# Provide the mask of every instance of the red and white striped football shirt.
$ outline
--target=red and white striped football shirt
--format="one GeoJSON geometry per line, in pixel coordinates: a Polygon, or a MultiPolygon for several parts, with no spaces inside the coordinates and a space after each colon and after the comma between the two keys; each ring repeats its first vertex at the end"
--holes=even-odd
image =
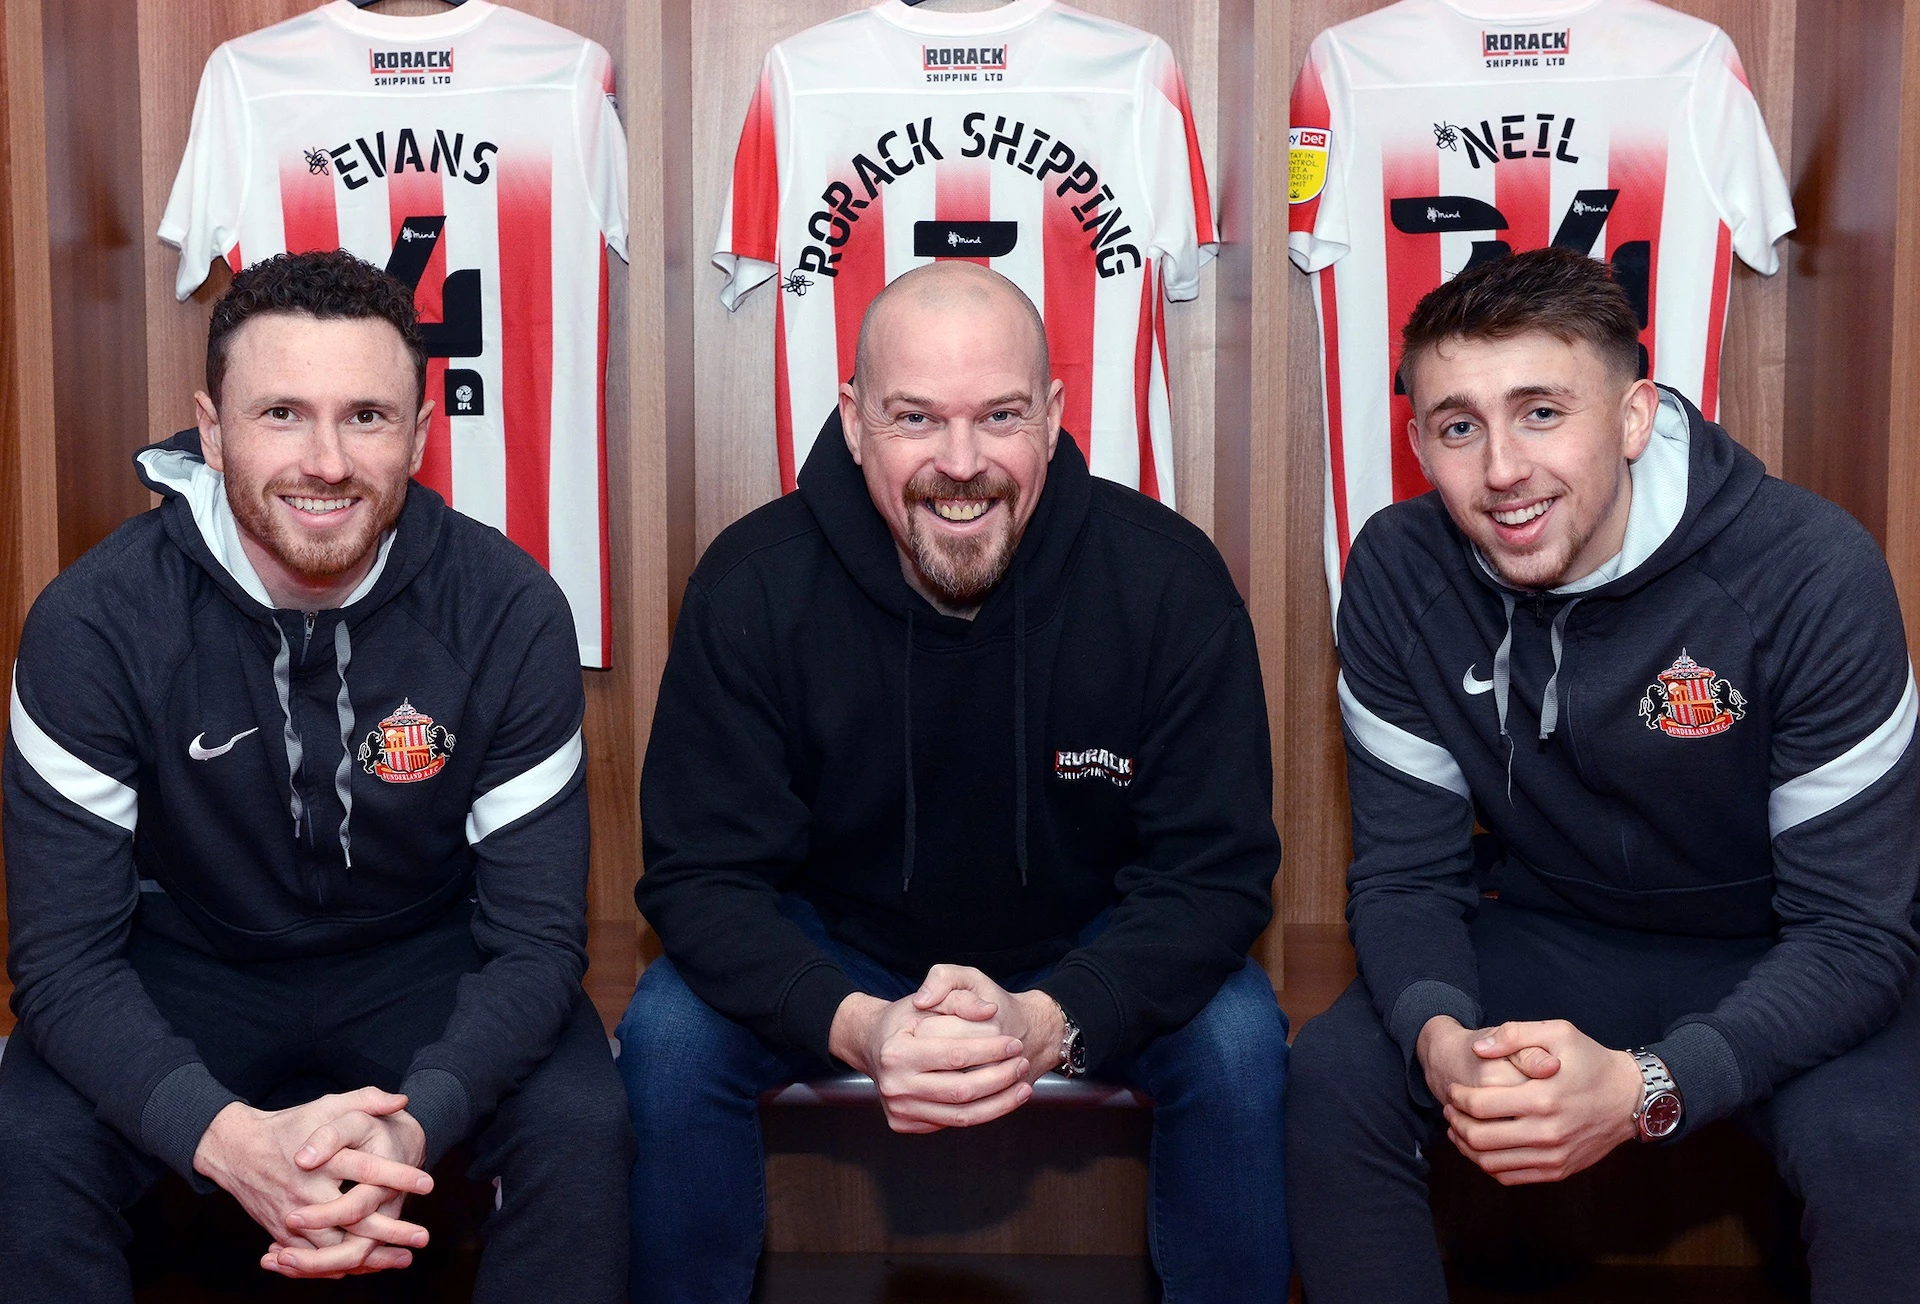
{"type": "Polygon", "coordinates": [[[1646,0],[1404,0],[1319,34],[1292,93],[1290,144],[1290,257],[1313,277],[1321,326],[1327,448],[1326,567],[1334,599],[1350,542],[1373,511],[1429,489],[1406,437],[1411,405],[1394,390],[1401,328],[1420,298],[1474,261],[1555,244],[1605,260],[1640,312],[1647,374],[1691,397],[1713,419],[1732,253],[1765,275],[1778,268],[1773,244],[1795,226],[1787,187],[1734,47],[1720,28],[1646,0]]]}
{"type": "Polygon", "coordinates": [[[713,261],[729,275],[721,294],[727,308],[777,272],[775,416],[782,489],[792,490],[796,473],[852,368],[858,326],[868,302],[893,277],[941,257],[986,262],[1021,286],[1044,316],[1055,377],[1065,382],[1065,425],[1097,473],[1172,503],[1174,485],[1163,300],[1190,300],[1218,240],[1185,84],[1165,41],[1048,0],[1020,0],[984,13],[937,13],[887,1],[784,39],[769,52],[742,131],[713,261]]]}
{"type": "Polygon", "coordinates": [[[608,665],[611,639],[606,491],[604,378],[607,343],[607,249],[626,257],[626,156],[607,51],[577,34],[485,0],[415,19],[363,13],[346,0],[225,43],[210,58],[202,76],[189,141],[158,235],[182,250],[175,292],[184,300],[204,279],[212,259],[240,268],[277,253],[344,248],[413,282],[430,353],[426,395],[436,403],[419,479],[464,513],[499,528],[550,570],[571,601],[583,665],[608,665]]]}

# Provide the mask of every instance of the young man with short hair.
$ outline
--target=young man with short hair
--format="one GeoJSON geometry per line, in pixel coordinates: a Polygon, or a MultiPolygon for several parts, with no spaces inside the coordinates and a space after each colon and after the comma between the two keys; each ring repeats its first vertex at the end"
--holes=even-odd
{"type": "Polygon", "coordinates": [[[1361,978],[1296,1040],[1289,1103],[1290,1206],[1301,1272],[1315,1304],[1441,1301],[1447,1296],[1427,1200],[1425,1149],[1448,1142],[1503,1184],[1558,1181],[1623,1143],[1684,1137],[1711,1120],[1736,1114],[1765,1141],[1800,1198],[1817,1299],[1904,1300],[1920,1274],[1920,1001],[1914,1000],[1920,766],[1912,746],[1917,704],[1900,614],[1884,558],[1867,532],[1834,505],[1775,478],[1682,396],[1642,379],[1635,312],[1601,263],[1550,248],[1471,268],[1421,301],[1405,328],[1403,375],[1415,413],[1407,433],[1436,492],[1378,513],[1354,543],[1339,613],[1340,688],[1355,829],[1348,915],[1361,978]]]}
{"type": "Polygon", "coordinates": [[[5,847],[15,1034],[0,1061],[0,1282],[19,1300],[131,1300],[123,1211],[170,1166],[201,1191],[227,1190],[271,1238],[260,1266],[289,1277],[405,1268],[429,1232],[402,1218],[405,1197],[431,1188],[426,1170],[463,1139],[498,1192],[475,1298],[618,1301],[624,1288],[630,1128],[601,1024],[583,993],[588,820],[580,733],[584,704],[572,619],[558,587],[525,553],[413,482],[428,431],[424,352],[408,287],[344,252],[278,256],[241,272],[213,311],[198,427],[145,450],[135,460],[162,505],[130,521],[52,581],[28,615],[15,668],[5,769],[5,847]]]}

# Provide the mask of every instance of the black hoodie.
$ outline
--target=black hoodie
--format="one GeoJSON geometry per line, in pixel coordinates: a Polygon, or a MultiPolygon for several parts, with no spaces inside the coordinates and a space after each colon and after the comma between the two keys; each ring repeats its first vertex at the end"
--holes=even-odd
{"type": "Polygon", "coordinates": [[[1543,595],[1502,585],[1432,493],[1375,514],[1354,544],[1339,612],[1340,687],[1355,827],[1348,914],[1362,978],[1409,1065],[1421,1026],[1439,1013],[1479,1025],[1477,970],[1464,921],[1487,888],[1509,903],[1632,929],[1686,936],[1777,939],[1746,979],[1714,1008],[1676,1012],[1656,1045],[1685,1096],[1689,1128],[1764,1097],[1783,1079],[1849,1049],[1888,1020],[1916,972],[1912,905],[1920,878],[1920,767],[1914,752],[1916,697],[1891,576],[1871,536],[1832,503],[1765,475],[1760,463],[1673,391],[1663,389],[1652,441],[1632,470],[1633,498],[1623,553],[1585,579],[1543,595]],[[1471,837],[1476,819],[1492,836],[1476,874],[1471,837]]]}
{"type": "Polygon", "coordinates": [[[472,894],[474,936],[489,962],[463,984],[443,1037],[418,1051],[402,1083],[435,1160],[546,1056],[566,1021],[584,968],[587,813],[580,731],[584,701],[570,610],[552,578],[496,531],[451,511],[435,493],[414,483],[372,572],[343,606],[310,614],[275,609],[243,552],[222,485],[189,430],[138,455],[141,479],[165,501],[127,523],[56,578],[32,606],[15,668],[4,782],[9,955],[19,1032],[119,1130],[192,1180],[192,1155],[212,1117],[236,1097],[166,1023],[123,956],[134,923],[234,962],[338,954],[426,928],[472,894]]]}
{"type": "Polygon", "coordinates": [[[893,539],[846,448],[837,414],[817,437],[794,494],[752,512],[717,538],[691,577],[662,684],[641,785],[646,868],[635,898],[695,993],[773,1042],[826,1056],[831,1018],[854,986],[777,908],[778,893],[795,890],[816,905],[833,936],[912,977],[939,961],[973,965],[998,978],[1059,960],[1043,987],[1082,1027],[1093,1065],[1127,1053],[1192,1018],[1238,966],[1267,919],[1278,860],[1264,698],[1249,618],[1219,555],[1200,530],[1140,494],[1090,476],[1076,444],[1063,435],[1014,564],[971,622],[942,615],[905,583],[893,539]],[[1106,907],[1116,911],[1099,939],[1075,951],[1074,935],[1106,907]]]}

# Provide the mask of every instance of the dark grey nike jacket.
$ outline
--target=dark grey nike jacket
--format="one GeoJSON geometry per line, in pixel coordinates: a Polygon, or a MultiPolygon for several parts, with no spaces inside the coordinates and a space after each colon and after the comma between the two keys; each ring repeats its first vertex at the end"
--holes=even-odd
{"type": "Polygon", "coordinates": [[[223,487],[190,430],[138,454],[139,475],[164,501],[121,527],[53,580],[26,619],[14,673],[4,773],[5,870],[16,1030],[126,1137],[192,1180],[192,1156],[209,1122],[236,1094],[211,1076],[192,1043],[169,1028],[124,957],[136,925],[235,963],[345,953],[427,928],[470,897],[484,968],[464,981],[443,1036],[418,1051],[402,1083],[433,1161],[495,1107],[553,1048],[584,973],[588,825],[581,732],[584,699],[571,614],[557,586],[525,552],[415,483],[369,577],[341,608],[310,613],[276,609],[243,552],[223,487]]]}
{"type": "Polygon", "coordinates": [[[1779,480],[1675,391],[1663,389],[1652,442],[1633,467],[1631,512],[1623,551],[1589,577],[1547,594],[1504,586],[1431,493],[1376,513],[1357,538],[1345,574],[1338,637],[1354,836],[1348,916],[1361,974],[1384,1023],[1411,1063],[1419,1030],[1435,1014],[1479,1026],[1477,971],[1465,921],[1486,891],[1508,903],[1629,929],[1702,938],[1766,938],[1776,943],[1718,1006],[1679,1013],[1655,1046],[1685,1096],[1689,1129],[1767,1095],[1785,1078],[1848,1050],[1887,1022],[1911,986],[1920,957],[1912,912],[1920,871],[1920,767],[1915,754],[1916,693],[1891,574],[1873,538],[1838,506],[1779,480]],[[1474,824],[1486,830],[1476,866],[1474,824]]]}

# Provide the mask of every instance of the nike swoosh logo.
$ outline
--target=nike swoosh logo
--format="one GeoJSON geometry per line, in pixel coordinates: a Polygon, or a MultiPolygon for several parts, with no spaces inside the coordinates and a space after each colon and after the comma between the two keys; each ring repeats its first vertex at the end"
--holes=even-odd
{"type": "Polygon", "coordinates": [[[1494,686],[1491,680],[1481,680],[1476,678],[1474,674],[1474,666],[1470,665],[1463,677],[1462,684],[1463,690],[1469,695],[1479,695],[1490,691],[1494,686]]]}
{"type": "Polygon", "coordinates": [[[188,750],[190,758],[197,760],[206,760],[216,758],[227,753],[241,740],[260,730],[256,727],[235,735],[223,745],[215,748],[204,748],[201,744],[204,738],[204,734],[197,735],[195,739],[190,742],[188,750]]]}

